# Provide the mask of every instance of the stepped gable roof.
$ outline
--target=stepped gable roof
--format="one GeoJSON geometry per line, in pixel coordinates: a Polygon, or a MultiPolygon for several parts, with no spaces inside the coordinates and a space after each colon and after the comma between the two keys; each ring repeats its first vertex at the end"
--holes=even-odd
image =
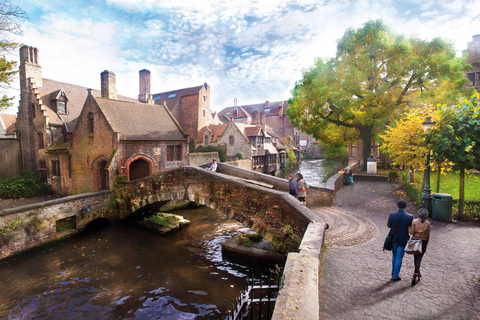
{"type": "Polygon", "coordinates": [[[15,135],[16,133],[16,120],[17,116],[12,114],[0,114],[0,118],[1,124],[3,128],[6,132],[6,135],[15,135]]]}
{"type": "Polygon", "coordinates": [[[218,139],[218,136],[221,136],[225,131],[228,126],[228,124],[221,124],[217,125],[205,126],[201,128],[198,135],[197,142],[202,143],[204,135],[207,130],[211,132],[212,133],[212,137],[211,141],[215,143],[218,139]]]}
{"type": "Polygon", "coordinates": [[[121,140],[129,140],[180,141],[187,140],[185,133],[166,107],[162,105],[152,105],[135,102],[117,100],[101,98],[96,97],[95,100],[101,110],[115,133],[119,131],[121,140]]]}
{"type": "MultiPolygon", "coordinates": [[[[61,126],[65,125],[66,131],[70,133],[74,131],[75,126],[88,94],[87,87],[57,81],[43,78],[43,87],[39,87],[38,90],[42,103],[45,108],[46,115],[48,116],[50,124],[61,126]],[[56,109],[51,100],[55,99],[62,90],[62,88],[68,98],[67,107],[67,114],[57,114],[56,109]]],[[[138,101],[135,99],[121,96],[117,96],[121,99],[129,101],[138,101]]],[[[101,96],[101,90],[93,90],[92,94],[95,96],[101,96]]]]}
{"type": "Polygon", "coordinates": [[[185,96],[199,94],[200,90],[205,86],[207,86],[206,82],[204,85],[194,87],[179,89],[171,91],[166,92],[158,93],[152,95],[155,102],[155,104],[159,104],[161,105],[166,104],[170,111],[173,111],[178,104],[180,98],[185,96]]]}

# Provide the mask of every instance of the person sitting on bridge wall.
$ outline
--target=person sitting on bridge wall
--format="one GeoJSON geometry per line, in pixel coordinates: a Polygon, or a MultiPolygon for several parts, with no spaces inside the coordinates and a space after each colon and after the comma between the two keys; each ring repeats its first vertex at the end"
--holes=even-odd
{"type": "Polygon", "coordinates": [[[216,172],[215,171],[217,170],[217,166],[216,159],[214,159],[213,158],[212,163],[208,170],[216,172]]]}

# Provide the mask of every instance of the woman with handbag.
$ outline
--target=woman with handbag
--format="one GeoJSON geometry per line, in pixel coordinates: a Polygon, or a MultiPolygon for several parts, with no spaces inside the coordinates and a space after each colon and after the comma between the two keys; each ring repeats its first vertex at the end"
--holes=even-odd
{"type": "Polygon", "coordinates": [[[430,236],[430,222],[426,220],[428,213],[427,209],[421,208],[418,212],[419,218],[413,220],[411,227],[409,227],[409,233],[412,234],[412,239],[417,240],[422,240],[422,253],[414,254],[414,260],[415,268],[414,273],[412,279],[412,285],[414,285],[421,279],[420,267],[423,256],[425,254],[430,236]]]}
{"type": "Polygon", "coordinates": [[[296,175],[299,192],[298,196],[298,200],[304,204],[305,206],[306,204],[306,199],[307,193],[306,195],[306,190],[308,187],[308,186],[304,179],[302,174],[301,173],[297,173],[296,175]]]}

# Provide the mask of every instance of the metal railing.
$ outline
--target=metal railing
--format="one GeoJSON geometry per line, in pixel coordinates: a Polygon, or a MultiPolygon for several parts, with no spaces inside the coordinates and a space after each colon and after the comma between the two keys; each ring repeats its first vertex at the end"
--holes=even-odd
{"type": "Polygon", "coordinates": [[[240,297],[236,299],[236,303],[228,313],[226,320],[271,319],[278,294],[279,288],[279,284],[278,277],[274,277],[270,276],[267,281],[262,280],[262,276],[260,279],[255,279],[252,275],[252,278],[246,278],[245,285],[245,289],[240,292],[240,297]]]}

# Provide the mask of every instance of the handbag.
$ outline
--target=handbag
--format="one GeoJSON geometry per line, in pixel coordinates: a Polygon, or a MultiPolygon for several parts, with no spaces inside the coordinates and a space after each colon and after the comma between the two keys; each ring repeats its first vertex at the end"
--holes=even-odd
{"type": "Polygon", "coordinates": [[[425,230],[423,230],[421,235],[420,239],[413,239],[413,235],[412,233],[412,237],[408,240],[406,245],[404,249],[405,253],[410,254],[421,254],[422,252],[422,242],[423,234],[425,230]]]}
{"type": "Polygon", "coordinates": [[[393,237],[390,232],[389,232],[386,237],[384,242],[383,249],[383,250],[392,251],[393,247],[393,237]]]}
{"type": "Polygon", "coordinates": [[[398,228],[405,215],[405,213],[404,213],[398,224],[395,228],[395,233],[392,233],[392,228],[387,235],[385,239],[383,247],[383,251],[392,251],[393,247],[393,240],[395,236],[398,231],[398,228]]]}
{"type": "Polygon", "coordinates": [[[407,242],[407,243],[404,250],[406,254],[421,254],[422,252],[422,240],[418,239],[409,239],[407,242]]]}

